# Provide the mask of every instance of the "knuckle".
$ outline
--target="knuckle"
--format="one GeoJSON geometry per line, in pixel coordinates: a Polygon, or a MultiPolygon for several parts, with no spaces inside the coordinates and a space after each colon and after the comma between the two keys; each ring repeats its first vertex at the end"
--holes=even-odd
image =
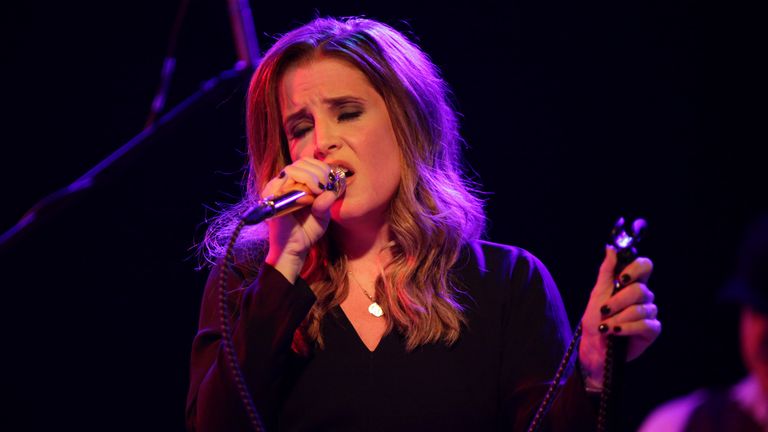
{"type": "Polygon", "coordinates": [[[654,294],[647,286],[643,285],[641,289],[642,289],[642,297],[643,303],[653,303],[655,299],[655,295],[654,294]]]}
{"type": "Polygon", "coordinates": [[[652,273],[653,269],[653,263],[649,258],[645,257],[639,257],[637,260],[638,266],[641,273],[645,275],[652,273]]]}
{"type": "Polygon", "coordinates": [[[653,261],[647,258],[646,258],[648,265],[648,271],[649,273],[653,271],[654,267],[653,261]]]}
{"type": "Polygon", "coordinates": [[[650,332],[656,333],[660,332],[660,328],[661,328],[660,322],[654,319],[652,319],[648,318],[648,319],[643,320],[643,325],[646,329],[652,331],[650,332]]]}
{"type": "Polygon", "coordinates": [[[260,197],[264,197],[269,195],[273,193],[278,187],[279,182],[282,180],[275,178],[266,183],[260,193],[260,197]]]}
{"type": "Polygon", "coordinates": [[[652,261],[647,257],[641,256],[636,259],[636,261],[641,268],[646,269],[650,269],[654,266],[653,265],[652,261]]]}
{"type": "Polygon", "coordinates": [[[638,303],[643,303],[639,300],[641,300],[643,294],[639,283],[633,283],[623,288],[616,296],[617,298],[620,294],[622,302],[627,306],[638,303]]]}
{"type": "Polygon", "coordinates": [[[638,317],[640,317],[644,318],[648,317],[648,312],[645,304],[639,304],[635,306],[635,309],[638,317]]]}

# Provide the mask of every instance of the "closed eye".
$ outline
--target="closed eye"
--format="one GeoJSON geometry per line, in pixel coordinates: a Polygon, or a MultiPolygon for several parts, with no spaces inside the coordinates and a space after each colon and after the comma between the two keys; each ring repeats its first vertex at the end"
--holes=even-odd
{"type": "Polygon", "coordinates": [[[313,125],[301,124],[300,124],[293,127],[290,132],[291,139],[298,139],[302,137],[311,130],[312,126],[313,125]]]}
{"type": "MultiPolygon", "coordinates": [[[[304,109],[290,116],[288,123],[290,126],[286,128],[289,134],[289,138],[293,140],[300,139],[308,133],[315,126],[311,117],[304,109]]],[[[338,123],[352,121],[360,117],[365,112],[358,103],[352,104],[348,102],[339,102],[337,118],[338,123]],[[347,105],[357,105],[355,107],[347,105]]]]}
{"type": "Polygon", "coordinates": [[[354,111],[352,112],[348,112],[342,113],[338,116],[338,120],[339,122],[352,120],[357,118],[361,116],[362,115],[362,111],[354,111]]]}

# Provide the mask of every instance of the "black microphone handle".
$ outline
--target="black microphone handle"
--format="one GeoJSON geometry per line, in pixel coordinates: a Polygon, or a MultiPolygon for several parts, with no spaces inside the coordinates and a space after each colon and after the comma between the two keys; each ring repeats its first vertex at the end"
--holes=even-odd
{"type": "MultiPolygon", "coordinates": [[[[625,414],[621,405],[623,398],[628,348],[627,336],[609,335],[609,348],[606,373],[611,374],[607,377],[607,392],[606,399],[607,417],[603,426],[605,431],[615,431],[619,430],[621,418],[625,414]]],[[[617,263],[614,272],[616,282],[612,295],[624,288],[619,282],[621,273],[638,255],[637,250],[632,246],[618,250],[617,263]]]]}

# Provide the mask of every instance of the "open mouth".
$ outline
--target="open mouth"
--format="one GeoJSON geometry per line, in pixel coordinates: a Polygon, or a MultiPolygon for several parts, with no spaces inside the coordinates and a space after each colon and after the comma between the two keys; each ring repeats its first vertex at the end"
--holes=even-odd
{"type": "Polygon", "coordinates": [[[348,168],[340,165],[332,164],[331,167],[331,172],[329,175],[329,181],[327,185],[321,185],[325,190],[334,191],[339,195],[345,194],[347,183],[354,174],[354,172],[348,168]]]}
{"type": "Polygon", "coordinates": [[[337,168],[343,171],[345,177],[350,177],[354,176],[354,171],[346,167],[342,166],[337,166],[337,168]]]}

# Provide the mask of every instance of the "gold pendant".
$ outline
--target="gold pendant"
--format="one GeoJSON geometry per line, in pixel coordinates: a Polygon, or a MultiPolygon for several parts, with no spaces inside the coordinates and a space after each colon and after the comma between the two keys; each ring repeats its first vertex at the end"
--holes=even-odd
{"type": "Polygon", "coordinates": [[[380,317],[384,314],[382,309],[378,303],[374,302],[369,305],[368,309],[369,313],[376,317],[380,317]]]}

